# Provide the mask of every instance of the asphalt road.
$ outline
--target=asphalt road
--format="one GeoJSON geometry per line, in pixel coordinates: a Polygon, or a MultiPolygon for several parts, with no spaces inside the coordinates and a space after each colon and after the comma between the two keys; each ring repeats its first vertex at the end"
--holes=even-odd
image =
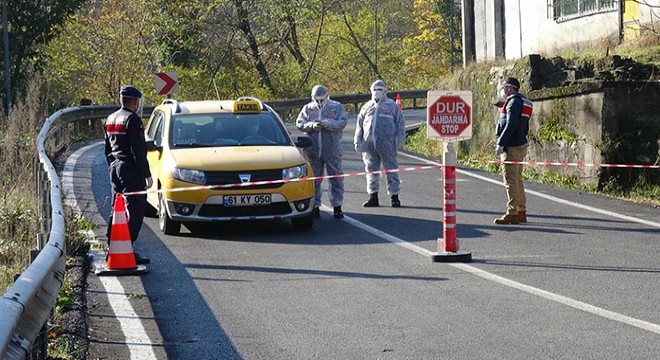
{"type": "MultiPolygon", "coordinates": [[[[176,237],[160,235],[156,218],[147,218],[135,250],[152,259],[147,275],[114,278],[89,275],[87,291],[91,345],[89,359],[485,359],[658,359],[660,352],[660,314],[656,300],[660,297],[660,209],[616,200],[528,183],[528,224],[501,226],[491,222],[504,211],[506,199],[499,175],[460,168],[457,177],[457,218],[460,249],[472,253],[473,261],[468,264],[432,263],[428,255],[439,250],[437,240],[442,234],[441,172],[437,169],[402,173],[401,207],[361,208],[366,197],[364,177],[345,178],[345,220],[335,220],[327,207],[311,232],[293,232],[288,222],[252,222],[224,223],[202,235],[185,232],[176,237]]],[[[69,161],[72,189],[64,189],[89,218],[100,225],[94,232],[104,234],[106,217],[110,210],[109,187],[100,143],[78,151],[69,161]]],[[[361,160],[351,147],[354,117],[345,131],[344,172],[364,171],[361,160]]],[[[425,164],[432,160],[400,153],[400,166],[425,164]]],[[[381,179],[381,205],[390,205],[381,179]]]]}

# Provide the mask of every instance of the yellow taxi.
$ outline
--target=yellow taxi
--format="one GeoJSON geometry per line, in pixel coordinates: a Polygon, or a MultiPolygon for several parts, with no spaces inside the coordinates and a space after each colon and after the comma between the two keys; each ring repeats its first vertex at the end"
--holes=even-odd
{"type": "Polygon", "coordinates": [[[215,101],[189,101],[181,102],[171,99],[166,100],[155,108],[145,129],[148,152],[147,157],[154,182],[147,195],[148,211],[158,215],[160,231],[169,235],[177,235],[181,230],[181,224],[238,220],[290,219],[294,229],[311,229],[313,225],[314,182],[304,179],[313,176],[311,167],[300,148],[307,147],[312,144],[308,137],[300,136],[295,141],[277,113],[258,98],[243,97],[235,100],[215,101]]]}

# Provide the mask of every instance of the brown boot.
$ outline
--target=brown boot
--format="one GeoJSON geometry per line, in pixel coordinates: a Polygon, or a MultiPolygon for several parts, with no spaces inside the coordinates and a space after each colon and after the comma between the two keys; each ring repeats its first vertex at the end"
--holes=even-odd
{"type": "Polygon", "coordinates": [[[517,215],[518,221],[518,222],[523,223],[527,223],[527,220],[526,211],[519,211],[517,215]]]}
{"type": "Polygon", "coordinates": [[[517,214],[506,214],[494,220],[495,225],[496,224],[517,224],[519,223],[518,216],[517,214]]]}

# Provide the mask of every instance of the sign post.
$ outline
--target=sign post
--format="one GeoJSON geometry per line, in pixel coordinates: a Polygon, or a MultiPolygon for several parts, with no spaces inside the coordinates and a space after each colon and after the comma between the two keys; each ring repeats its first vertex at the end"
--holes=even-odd
{"type": "Polygon", "coordinates": [[[472,138],[472,93],[465,91],[458,92],[440,91],[429,91],[427,95],[427,138],[432,139],[444,140],[443,169],[443,238],[437,238],[438,252],[432,253],[431,258],[432,262],[471,262],[471,253],[459,250],[459,244],[456,234],[456,154],[453,142],[472,138]]]}

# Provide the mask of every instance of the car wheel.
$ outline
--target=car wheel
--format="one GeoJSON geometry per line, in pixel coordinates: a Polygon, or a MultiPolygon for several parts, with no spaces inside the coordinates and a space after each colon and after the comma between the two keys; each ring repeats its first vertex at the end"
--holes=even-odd
{"type": "Polygon", "coordinates": [[[291,220],[293,228],[297,230],[309,230],[313,227],[314,219],[313,212],[308,215],[303,217],[292,218],[291,220]]]}
{"type": "Polygon", "coordinates": [[[163,197],[161,193],[159,196],[159,228],[161,232],[167,235],[178,235],[181,227],[181,223],[172,220],[169,216],[167,212],[165,199],[163,197]]]}

